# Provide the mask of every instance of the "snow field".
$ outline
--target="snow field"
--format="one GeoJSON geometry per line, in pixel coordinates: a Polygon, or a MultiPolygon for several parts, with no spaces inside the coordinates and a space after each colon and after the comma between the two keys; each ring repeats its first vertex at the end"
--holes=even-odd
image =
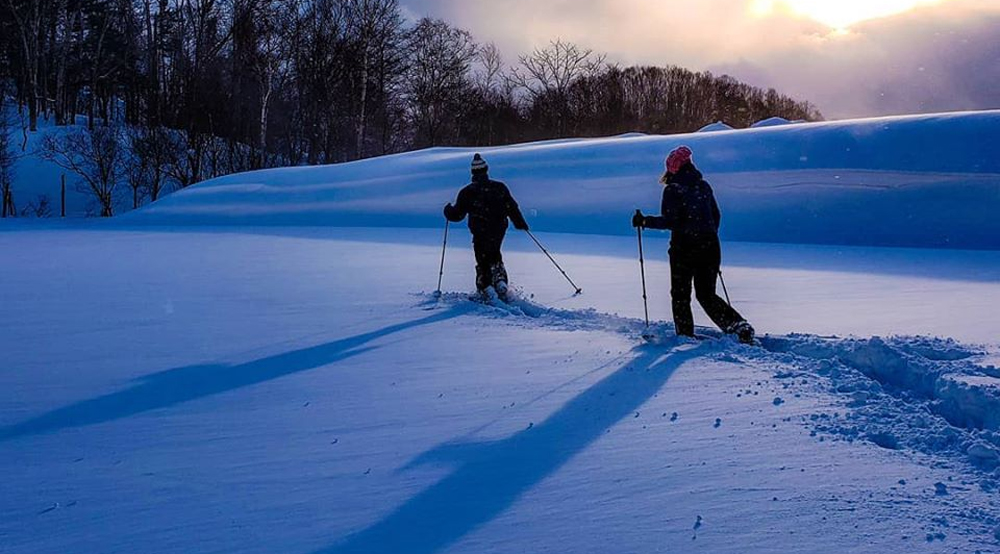
{"type": "Polygon", "coordinates": [[[0,472],[7,476],[0,504],[0,545],[11,552],[294,552],[877,552],[997,552],[996,474],[977,455],[996,446],[994,429],[948,407],[947,382],[964,383],[986,399],[995,386],[994,345],[970,346],[984,330],[974,310],[955,316],[942,308],[963,303],[970,286],[995,295],[993,258],[961,253],[726,244],[727,257],[758,264],[726,266],[734,301],[769,337],[756,349],[729,340],[680,342],[670,336],[662,239],[650,242],[650,290],[658,344],[643,345],[637,270],[631,238],[538,235],[585,291],[578,298],[534,246],[513,234],[506,263],[524,299],[508,310],[463,301],[473,275],[467,237],[456,231],[446,260],[445,295],[438,303],[428,294],[436,282],[441,240],[438,230],[248,229],[133,230],[99,226],[43,230],[12,227],[0,234],[0,247],[15,254],[6,268],[0,330],[7,361],[0,375],[0,472]],[[882,333],[878,318],[856,317],[860,303],[898,315],[885,339],[824,337],[850,327],[860,338],[882,333]],[[811,334],[789,335],[771,316],[792,287],[814,304],[788,313],[782,324],[811,334]],[[854,292],[856,268],[880,267],[871,277],[883,290],[854,292]],[[922,307],[898,301],[919,290],[941,315],[921,322],[922,307]],[[932,279],[918,271],[946,259],[949,270],[932,279]],[[961,340],[901,337],[919,332],[966,337],[961,340]]]}

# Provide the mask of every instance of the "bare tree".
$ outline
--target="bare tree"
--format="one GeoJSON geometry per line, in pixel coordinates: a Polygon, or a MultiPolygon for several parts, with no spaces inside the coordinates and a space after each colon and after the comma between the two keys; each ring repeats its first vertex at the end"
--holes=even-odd
{"type": "Polygon", "coordinates": [[[472,133],[477,138],[474,142],[478,143],[484,140],[487,145],[497,144],[498,127],[505,115],[508,120],[517,121],[518,114],[515,104],[514,93],[516,86],[506,71],[502,53],[495,43],[488,43],[479,49],[476,60],[476,70],[473,77],[475,98],[470,101],[478,105],[478,119],[471,117],[474,125],[480,127],[480,133],[472,133]]]}
{"type": "Polygon", "coordinates": [[[260,168],[267,164],[269,120],[274,98],[283,86],[290,64],[287,58],[289,49],[288,44],[294,3],[281,0],[235,0],[233,10],[232,54],[234,58],[233,82],[235,106],[232,108],[242,115],[236,125],[241,128],[247,142],[252,147],[250,168],[260,168]],[[256,125],[249,124],[252,116],[256,121],[256,125]]]}
{"type": "Polygon", "coordinates": [[[50,197],[44,194],[41,194],[37,196],[35,201],[30,202],[20,210],[20,214],[22,217],[27,216],[33,216],[39,218],[48,218],[52,216],[52,205],[50,197]]]}
{"type": "Polygon", "coordinates": [[[132,155],[132,161],[130,165],[138,169],[128,169],[129,186],[133,189],[133,207],[137,208],[140,200],[144,197],[148,197],[151,202],[157,201],[169,184],[168,171],[172,160],[174,144],[171,131],[162,127],[131,127],[128,131],[128,142],[132,155]]]}
{"type": "Polygon", "coordinates": [[[564,96],[568,91],[570,86],[578,79],[592,75],[600,71],[607,57],[602,54],[595,54],[591,49],[583,49],[574,44],[557,40],[550,42],[550,46],[540,49],[535,49],[531,54],[519,56],[521,67],[512,70],[512,80],[535,98],[553,92],[564,96]]]}
{"type": "Polygon", "coordinates": [[[14,174],[14,165],[17,160],[13,136],[14,128],[11,115],[6,106],[4,88],[0,83],[0,199],[2,199],[2,208],[0,214],[4,217],[15,214],[12,204],[14,174]]]}
{"type": "Polygon", "coordinates": [[[511,73],[511,80],[527,93],[536,106],[549,104],[556,119],[556,133],[563,135],[566,129],[569,108],[568,103],[570,87],[578,80],[596,75],[603,67],[606,56],[602,54],[594,54],[593,50],[581,48],[574,44],[557,39],[544,48],[536,49],[530,54],[519,56],[520,66],[513,69],[511,73]]]}
{"type": "Polygon", "coordinates": [[[363,157],[365,150],[369,119],[372,111],[369,105],[372,89],[379,88],[378,92],[384,93],[386,82],[386,64],[391,62],[388,55],[391,48],[395,46],[401,33],[402,21],[397,0],[346,0],[347,30],[356,42],[359,65],[357,123],[356,127],[357,157],[363,157]]]}
{"type": "Polygon", "coordinates": [[[410,67],[408,75],[410,115],[414,127],[416,146],[437,146],[454,135],[448,128],[450,122],[452,128],[462,115],[462,93],[469,87],[471,65],[476,57],[478,49],[470,34],[466,31],[452,27],[443,21],[426,18],[421,20],[411,32],[409,39],[410,67]]]}
{"type": "Polygon", "coordinates": [[[80,180],[78,191],[91,194],[100,206],[100,216],[111,217],[114,212],[115,193],[121,177],[125,154],[119,128],[102,126],[94,129],[74,129],[63,132],[54,132],[45,135],[40,152],[40,156],[75,174],[80,180]]]}
{"type": "Polygon", "coordinates": [[[45,18],[49,9],[49,0],[5,0],[15,21],[19,39],[26,87],[24,94],[28,106],[30,131],[36,131],[41,99],[43,98],[40,85],[40,68],[42,55],[45,18]]]}

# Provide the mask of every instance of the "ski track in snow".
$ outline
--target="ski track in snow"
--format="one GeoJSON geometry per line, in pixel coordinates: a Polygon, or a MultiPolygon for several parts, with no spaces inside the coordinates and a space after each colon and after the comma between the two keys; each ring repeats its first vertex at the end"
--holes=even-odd
{"type": "MultiPolygon", "coordinates": [[[[762,394],[765,389],[774,395],[773,406],[780,407],[788,397],[831,394],[835,402],[826,410],[793,418],[819,440],[864,441],[874,447],[899,452],[928,467],[957,469],[968,478],[958,483],[937,483],[936,495],[947,496],[951,490],[977,488],[986,494],[1000,492],[1000,369],[991,364],[995,356],[986,345],[966,345],[951,339],[932,337],[846,338],[796,334],[759,337],[757,346],[746,346],[714,329],[698,328],[699,340],[675,337],[671,323],[651,323],[652,343],[668,349],[685,344],[702,344],[708,347],[703,355],[722,361],[762,368],[774,375],[774,383],[757,382],[736,392],[737,397],[762,394]]],[[[525,328],[543,327],[569,331],[600,331],[624,334],[641,343],[645,325],[639,320],[587,310],[567,310],[541,306],[517,291],[510,303],[481,304],[475,314],[525,328]]],[[[953,520],[960,520],[989,535],[991,528],[1000,536],[1000,505],[970,507],[959,500],[950,503],[949,515],[929,522],[934,529],[924,537],[929,543],[945,539],[953,520]]],[[[445,293],[439,297],[421,293],[419,307],[428,310],[470,302],[467,293],[445,293]]]]}

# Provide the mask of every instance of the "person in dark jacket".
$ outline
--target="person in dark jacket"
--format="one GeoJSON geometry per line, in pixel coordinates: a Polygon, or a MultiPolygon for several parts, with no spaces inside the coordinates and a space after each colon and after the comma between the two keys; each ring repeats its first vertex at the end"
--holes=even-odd
{"type": "Polygon", "coordinates": [[[666,172],[660,182],[664,185],[660,216],[645,216],[638,209],[632,220],[632,226],[672,231],[669,253],[671,273],[671,289],[672,309],[677,335],[694,336],[694,324],[691,306],[692,283],[698,301],[706,313],[718,327],[726,333],[735,333],[741,342],[752,343],[754,335],[754,329],[741,315],[716,293],[716,284],[721,264],[721,249],[718,233],[721,215],[711,187],[693,163],[691,149],[682,145],[670,153],[666,161],[666,172]]]}
{"type": "Polygon", "coordinates": [[[471,165],[472,182],[461,190],[454,205],[450,203],[445,206],[444,215],[450,222],[459,222],[468,215],[468,226],[472,234],[476,263],[476,286],[480,294],[487,295],[490,286],[502,300],[506,299],[508,288],[508,276],[502,260],[501,248],[510,220],[516,229],[527,231],[529,227],[505,183],[489,179],[488,164],[479,154],[475,154],[471,165]]]}

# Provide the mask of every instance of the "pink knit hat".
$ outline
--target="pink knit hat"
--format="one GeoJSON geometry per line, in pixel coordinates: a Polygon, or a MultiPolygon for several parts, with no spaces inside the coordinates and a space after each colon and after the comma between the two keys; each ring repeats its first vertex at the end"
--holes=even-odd
{"type": "Polygon", "coordinates": [[[681,168],[692,160],[692,150],[686,146],[680,146],[672,151],[668,156],[665,163],[667,172],[671,174],[676,174],[681,168]]]}

